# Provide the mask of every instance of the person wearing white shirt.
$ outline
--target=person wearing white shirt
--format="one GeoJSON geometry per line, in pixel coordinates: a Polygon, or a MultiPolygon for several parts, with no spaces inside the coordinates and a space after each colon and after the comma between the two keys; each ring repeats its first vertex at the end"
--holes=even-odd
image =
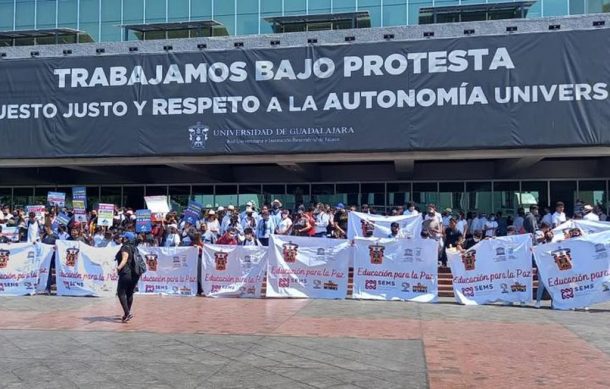
{"type": "Polygon", "coordinates": [[[181,241],[180,236],[177,231],[177,225],[173,224],[169,225],[169,232],[166,238],[165,245],[163,246],[168,247],[175,247],[180,246],[181,241]]]}
{"type": "Polygon", "coordinates": [[[585,205],[584,208],[584,213],[585,213],[583,217],[584,220],[594,221],[598,221],[600,220],[598,215],[594,212],[593,213],[594,208],[590,205],[585,205]]]}
{"type": "Polygon", "coordinates": [[[415,202],[411,201],[410,201],[407,206],[407,208],[403,213],[403,215],[408,216],[415,216],[419,215],[419,213],[415,208],[415,202]]]}
{"type": "Polygon", "coordinates": [[[207,230],[217,235],[217,237],[220,233],[220,224],[217,218],[216,213],[214,210],[209,210],[208,213],[208,217],[206,220],[207,230]]]}
{"type": "Polygon", "coordinates": [[[495,221],[495,216],[492,214],[489,219],[484,225],[485,235],[487,237],[495,237],[497,232],[498,224],[496,220],[495,221]]]}
{"type": "Polygon", "coordinates": [[[488,221],[485,213],[480,213],[477,218],[474,219],[472,223],[472,230],[473,232],[478,230],[483,232],[485,228],[485,225],[488,221]]]}
{"type": "Polygon", "coordinates": [[[564,203],[560,201],[556,203],[556,210],[554,214],[553,212],[552,219],[552,227],[555,228],[559,225],[567,221],[566,216],[564,212],[564,203]]]}
{"type": "Polygon", "coordinates": [[[34,212],[30,212],[28,216],[29,216],[29,218],[27,222],[27,241],[29,242],[33,242],[40,241],[40,225],[38,221],[34,212]]]}
{"type": "Polygon", "coordinates": [[[319,210],[315,217],[315,237],[322,237],[326,236],[328,226],[330,222],[330,215],[323,210],[319,210]]]}
{"type": "Polygon", "coordinates": [[[549,225],[550,227],[553,223],[553,215],[548,207],[545,207],[544,210],[544,214],[541,220],[541,223],[545,223],[549,225]]]}
{"type": "Polygon", "coordinates": [[[282,210],[281,214],[281,218],[282,218],[279,224],[276,228],[275,233],[279,235],[288,235],[292,226],[292,221],[289,216],[289,211],[287,210],[282,210]]]}

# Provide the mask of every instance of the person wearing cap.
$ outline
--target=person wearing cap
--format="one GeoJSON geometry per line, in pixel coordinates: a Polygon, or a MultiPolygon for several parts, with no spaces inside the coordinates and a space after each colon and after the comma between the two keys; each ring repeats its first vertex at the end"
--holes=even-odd
{"type": "Polygon", "coordinates": [[[223,216],[221,220],[219,217],[220,223],[220,235],[224,235],[231,221],[231,217],[235,214],[236,211],[234,205],[231,204],[227,206],[226,211],[223,216]]]}
{"type": "Polygon", "coordinates": [[[119,278],[117,285],[117,295],[123,311],[122,322],[127,322],[133,318],[132,309],[134,292],[139,278],[132,270],[131,262],[134,262],[134,250],[136,250],[135,243],[136,237],[133,232],[126,232],[120,236],[122,245],[119,251],[116,255],[115,259],[117,263],[117,273],[119,278]]]}
{"type": "Polygon", "coordinates": [[[177,225],[175,224],[170,224],[168,227],[168,233],[166,237],[164,247],[175,247],[180,246],[181,241],[180,236],[178,233],[177,225]]]}
{"type": "Polygon", "coordinates": [[[559,201],[556,204],[556,209],[552,216],[552,223],[551,227],[554,228],[567,221],[566,216],[564,212],[565,206],[563,202],[559,201]]]}
{"type": "Polygon", "coordinates": [[[241,225],[244,232],[246,228],[250,228],[254,231],[256,231],[256,227],[258,218],[258,214],[255,215],[255,213],[251,206],[248,206],[245,211],[245,215],[241,220],[241,225]]]}
{"type": "Polygon", "coordinates": [[[600,220],[598,215],[594,212],[593,213],[594,208],[590,205],[588,204],[584,206],[583,211],[584,209],[584,214],[583,219],[585,220],[594,221],[598,221],[600,220]]]}
{"type": "Polygon", "coordinates": [[[335,208],[336,208],[336,212],[333,219],[334,237],[341,239],[347,238],[348,218],[348,214],[343,203],[338,203],[335,208]]]}
{"type": "Polygon", "coordinates": [[[258,219],[258,212],[256,212],[256,208],[255,204],[251,201],[246,202],[246,207],[244,211],[240,213],[240,221],[243,225],[244,224],[244,220],[248,215],[248,213],[256,219],[258,219]]]}

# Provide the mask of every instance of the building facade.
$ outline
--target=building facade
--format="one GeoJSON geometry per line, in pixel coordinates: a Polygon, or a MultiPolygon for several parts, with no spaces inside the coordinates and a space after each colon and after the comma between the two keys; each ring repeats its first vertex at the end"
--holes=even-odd
{"type": "MultiPolygon", "coordinates": [[[[264,19],[276,16],[327,14],[362,11],[369,12],[371,27],[381,27],[417,25],[420,8],[431,7],[488,3],[480,0],[0,0],[0,31],[66,28],[70,28],[86,32],[96,42],[110,42],[126,40],[120,26],[137,24],[179,22],[194,20],[215,20],[225,26],[231,36],[272,33],[272,25],[264,19]]],[[[530,19],[545,17],[592,14],[610,11],[610,0],[538,0],[531,7],[527,15],[530,19]]],[[[132,33],[126,39],[137,39],[132,33]]]]}

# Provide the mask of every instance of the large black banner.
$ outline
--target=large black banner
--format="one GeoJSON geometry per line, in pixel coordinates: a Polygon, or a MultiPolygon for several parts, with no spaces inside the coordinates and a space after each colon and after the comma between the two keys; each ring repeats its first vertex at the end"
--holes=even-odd
{"type": "Polygon", "coordinates": [[[381,43],[144,55],[140,54],[46,59],[8,60],[0,62],[0,158],[22,158],[242,154],[468,149],[602,145],[610,145],[608,89],[610,33],[605,30],[561,32],[381,43]]]}

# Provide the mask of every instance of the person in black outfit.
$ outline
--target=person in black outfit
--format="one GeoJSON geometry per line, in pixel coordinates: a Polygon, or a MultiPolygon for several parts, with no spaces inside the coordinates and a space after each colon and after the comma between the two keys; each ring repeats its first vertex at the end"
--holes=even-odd
{"type": "Polygon", "coordinates": [[[134,233],[130,232],[125,232],[122,236],[122,246],[115,258],[118,264],[117,269],[118,276],[117,295],[123,310],[124,314],[122,318],[122,322],[127,322],[133,318],[133,314],[131,312],[133,301],[133,296],[139,277],[135,275],[133,269],[134,255],[136,237],[134,233]]]}
{"type": "Polygon", "coordinates": [[[446,227],[445,233],[444,246],[444,250],[442,250],[441,258],[442,266],[447,266],[447,258],[445,250],[449,248],[454,248],[461,249],[463,241],[463,235],[461,231],[457,227],[457,221],[455,217],[451,217],[449,220],[449,225],[447,229],[446,227]]]}

